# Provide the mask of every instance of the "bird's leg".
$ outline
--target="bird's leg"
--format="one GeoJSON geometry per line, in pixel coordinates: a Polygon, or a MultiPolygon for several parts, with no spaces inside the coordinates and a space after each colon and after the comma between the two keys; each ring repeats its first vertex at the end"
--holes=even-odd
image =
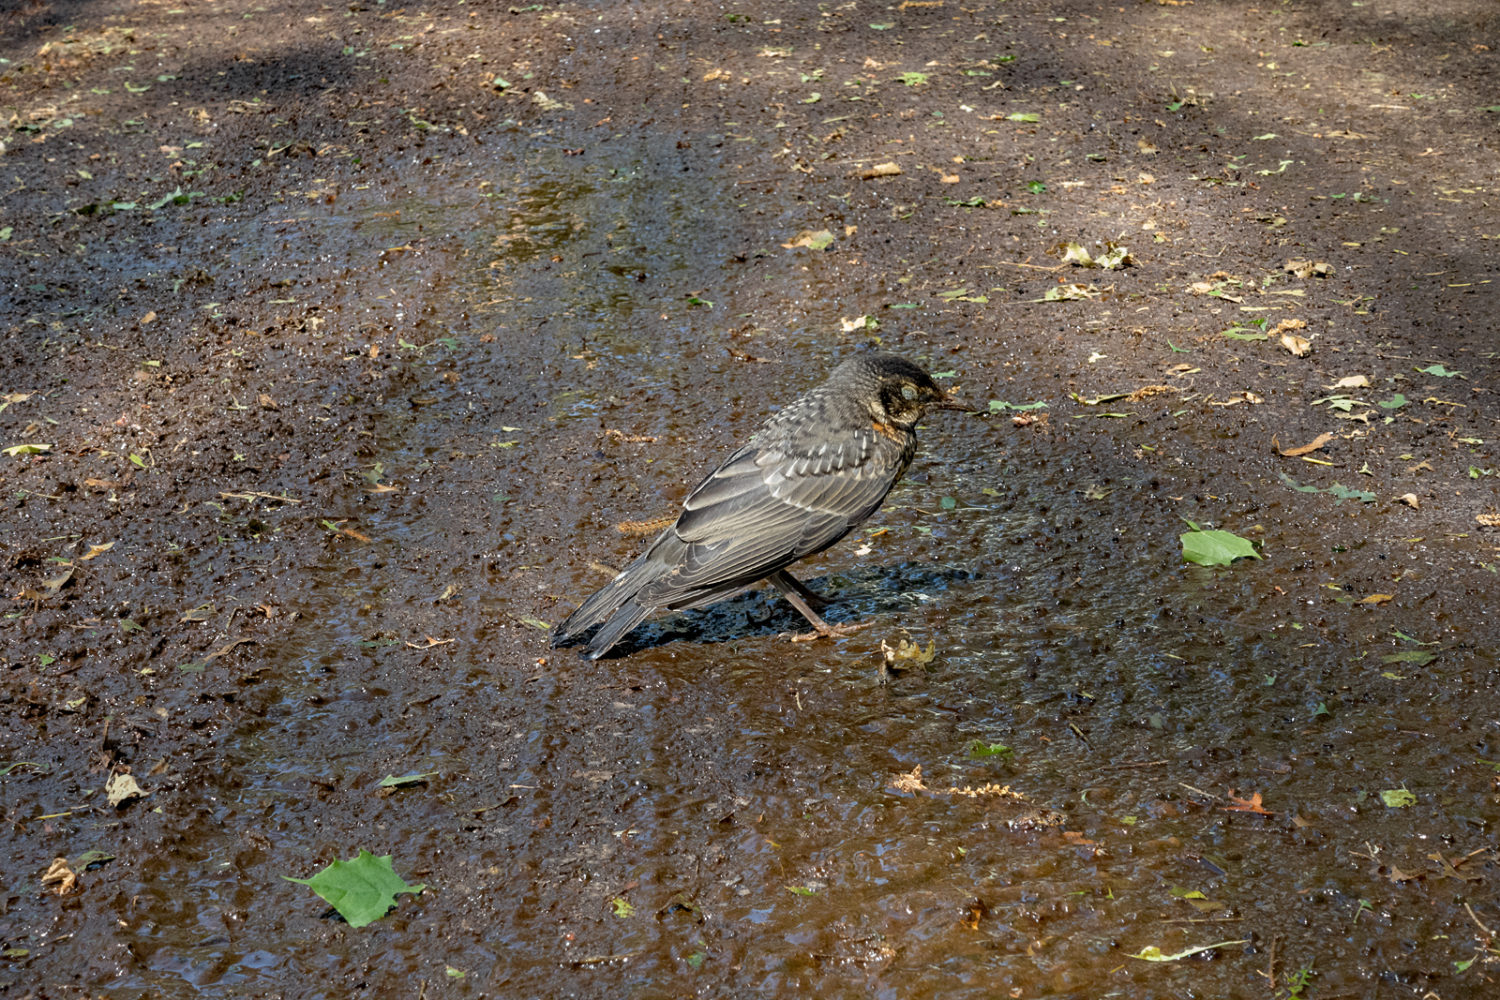
{"type": "Polygon", "coordinates": [[[833,603],[831,600],[820,595],[795,578],[790,573],[783,569],[771,574],[766,580],[785,596],[795,592],[814,609],[821,609],[833,603]]]}
{"type": "Polygon", "coordinates": [[[837,625],[830,625],[817,614],[799,592],[803,588],[799,585],[795,587],[784,586],[776,577],[786,575],[779,572],[768,578],[782,593],[785,598],[803,615],[816,631],[812,633],[794,634],[789,637],[794,642],[809,641],[819,638],[830,638],[848,636],[873,623],[844,623],[837,625]]]}

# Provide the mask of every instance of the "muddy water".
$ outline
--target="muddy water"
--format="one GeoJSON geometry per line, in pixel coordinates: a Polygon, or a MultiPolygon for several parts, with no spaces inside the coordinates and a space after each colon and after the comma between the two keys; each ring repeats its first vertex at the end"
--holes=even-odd
{"type": "MultiPolygon", "coordinates": [[[[1424,970],[1484,958],[1464,903],[1495,917],[1493,854],[1495,821],[1495,682],[1493,629],[1482,606],[1436,598],[1373,621],[1349,581],[1378,580],[1385,560],[1419,568],[1427,548],[1471,541],[1405,539],[1360,508],[1308,507],[1245,460],[1242,482],[1200,476],[1235,421],[1206,412],[1179,426],[1165,404],[1138,421],[1031,432],[1002,419],[933,415],[920,459],[883,514],[803,574],[837,603],[831,618],[874,622],[852,639],[793,646],[777,636],[800,623],[782,604],[755,594],[644,627],[620,656],[592,665],[548,648],[535,620],[555,621],[638,545],[612,531],[615,521],[655,516],[775,405],[807,387],[864,335],[834,333],[843,301],[879,285],[808,258],[805,271],[770,274],[754,252],[794,226],[722,199],[723,184],[651,164],[606,168],[547,155],[493,167],[494,183],[460,197],[439,183],[395,201],[349,194],[300,236],[286,269],[329,275],[327,355],[364,355],[382,381],[353,468],[338,468],[321,514],[365,536],[229,542],[218,559],[272,565],[254,587],[296,616],[231,684],[239,712],[203,721],[215,735],[185,762],[168,813],[142,806],[70,840],[169,847],[116,867],[118,887],[51,947],[77,956],[75,977],[113,996],[385,995],[526,996],[1261,996],[1305,968],[1320,995],[1421,995],[1424,970]],[[307,875],[361,847],[393,856],[397,872],[431,889],[357,933],[280,875],[307,875]],[[1182,566],[1176,535],[1206,509],[1232,512],[1272,558],[1215,571],[1182,566]],[[907,638],[934,648],[932,661],[886,676],[878,646],[907,638]],[[381,776],[432,771],[428,782],[380,796],[381,776]],[[704,267],[725,246],[743,248],[744,271],[704,267]],[[1218,945],[1169,964],[1130,956],[1218,945]],[[1176,465],[1147,451],[1173,431],[1176,465]],[[1388,807],[1380,792],[1405,788],[1415,803],[1388,807]],[[1428,664],[1381,658],[1427,650],[1428,664]]],[[[977,402],[992,396],[1006,347],[953,354],[954,338],[888,319],[884,343],[944,370],[977,402]]],[[[1430,585],[1452,594],[1493,592],[1477,547],[1468,571],[1430,585]]]]}

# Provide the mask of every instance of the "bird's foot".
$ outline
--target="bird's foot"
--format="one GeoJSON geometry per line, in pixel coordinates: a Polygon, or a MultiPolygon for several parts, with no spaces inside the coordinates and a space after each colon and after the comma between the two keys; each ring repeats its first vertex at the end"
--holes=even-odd
{"type": "Polygon", "coordinates": [[[794,642],[805,642],[814,641],[821,638],[843,638],[854,634],[870,626],[874,622],[858,622],[854,623],[825,624],[814,632],[806,633],[783,633],[782,637],[794,642]]]}

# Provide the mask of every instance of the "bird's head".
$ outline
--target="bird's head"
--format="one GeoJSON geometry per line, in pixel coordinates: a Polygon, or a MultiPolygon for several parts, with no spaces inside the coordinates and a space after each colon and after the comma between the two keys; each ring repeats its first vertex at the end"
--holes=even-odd
{"type": "Polygon", "coordinates": [[[874,391],[868,400],[872,418],[876,423],[909,430],[917,424],[929,408],[954,409],[972,413],[972,408],[959,398],[943,390],[928,373],[916,365],[898,356],[881,354],[866,358],[874,384],[874,391]]]}

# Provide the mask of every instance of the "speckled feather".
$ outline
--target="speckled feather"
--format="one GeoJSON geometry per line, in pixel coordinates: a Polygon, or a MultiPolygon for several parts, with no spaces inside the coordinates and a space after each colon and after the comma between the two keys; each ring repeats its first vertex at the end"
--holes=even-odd
{"type": "Polygon", "coordinates": [[[702,607],[741,592],[799,560],[830,547],[875,511],[909,466],[917,446],[913,426],[927,403],[947,398],[923,370],[896,356],[876,354],[846,361],[826,381],[769,418],[755,435],[692,490],[676,523],[662,532],[640,556],[557,627],[552,644],[563,646],[597,623],[605,623],[587,645],[586,654],[595,659],[653,612],[702,607]],[[923,396],[915,403],[901,401],[898,387],[912,383],[923,396]]]}

